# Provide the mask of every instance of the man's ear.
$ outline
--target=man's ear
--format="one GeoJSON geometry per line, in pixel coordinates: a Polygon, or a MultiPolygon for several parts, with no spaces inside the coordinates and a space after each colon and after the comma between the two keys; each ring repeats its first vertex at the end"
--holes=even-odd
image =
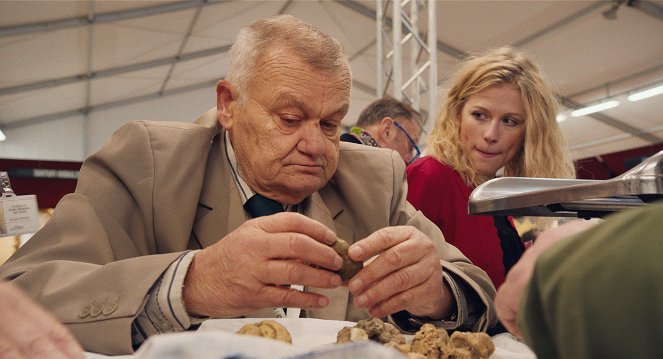
{"type": "Polygon", "coordinates": [[[237,93],[235,86],[226,80],[218,81],[216,90],[217,94],[217,120],[225,130],[232,128],[234,119],[233,112],[236,107],[237,93]]]}
{"type": "Polygon", "coordinates": [[[390,117],[384,117],[380,122],[379,130],[380,132],[380,136],[384,139],[389,139],[389,135],[394,135],[395,131],[393,123],[393,119],[390,117]]]}

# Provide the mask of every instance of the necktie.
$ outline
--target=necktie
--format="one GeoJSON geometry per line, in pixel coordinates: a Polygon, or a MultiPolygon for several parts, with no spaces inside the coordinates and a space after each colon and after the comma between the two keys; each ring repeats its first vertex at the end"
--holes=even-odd
{"type": "Polygon", "coordinates": [[[278,202],[274,200],[265,197],[259,194],[256,194],[249,199],[244,205],[245,210],[254,218],[265,216],[281,212],[284,210],[282,205],[278,202]]]}
{"type": "MultiPolygon", "coordinates": [[[[285,211],[281,203],[265,197],[256,193],[255,195],[248,199],[244,206],[245,210],[254,218],[265,216],[285,211]]],[[[286,313],[290,314],[288,317],[295,315],[299,318],[300,308],[286,308],[285,311],[281,308],[272,308],[277,318],[281,318],[285,316],[286,313]]],[[[303,286],[293,285],[294,289],[302,290],[303,286]]]]}

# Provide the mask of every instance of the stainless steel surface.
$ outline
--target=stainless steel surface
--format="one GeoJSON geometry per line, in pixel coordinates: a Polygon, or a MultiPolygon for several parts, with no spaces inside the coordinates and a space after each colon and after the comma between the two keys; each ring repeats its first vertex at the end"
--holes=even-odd
{"type": "Polygon", "coordinates": [[[574,180],[516,177],[504,177],[491,180],[479,186],[472,192],[468,205],[468,213],[476,215],[513,215],[598,218],[610,213],[640,206],[660,198],[663,193],[663,150],[620,176],[607,180],[574,180]]]}

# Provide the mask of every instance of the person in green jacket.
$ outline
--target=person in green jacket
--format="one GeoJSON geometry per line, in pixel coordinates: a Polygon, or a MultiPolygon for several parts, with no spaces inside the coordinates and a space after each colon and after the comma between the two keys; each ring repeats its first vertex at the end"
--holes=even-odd
{"type": "Polygon", "coordinates": [[[663,331],[663,244],[660,237],[663,232],[663,204],[654,204],[613,215],[592,228],[592,223],[576,221],[543,233],[508,274],[506,282],[499,290],[495,301],[498,317],[512,333],[524,339],[539,358],[663,358],[661,339],[663,331]]]}

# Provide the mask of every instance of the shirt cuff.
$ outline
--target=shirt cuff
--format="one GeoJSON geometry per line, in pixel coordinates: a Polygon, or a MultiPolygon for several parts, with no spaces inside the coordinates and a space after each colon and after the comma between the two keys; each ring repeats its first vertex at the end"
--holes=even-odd
{"type": "Polygon", "coordinates": [[[184,331],[195,325],[202,323],[206,318],[198,318],[190,317],[186,310],[182,294],[184,282],[188,269],[197,251],[187,251],[174,261],[151,288],[145,305],[134,321],[132,328],[132,341],[135,347],[143,342],[150,336],[155,334],[184,331]]]}
{"type": "Polygon", "coordinates": [[[406,311],[397,312],[389,316],[389,321],[396,326],[403,332],[413,333],[419,330],[422,325],[428,323],[440,328],[448,330],[475,330],[477,320],[481,315],[481,312],[478,316],[468,303],[467,292],[464,288],[464,282],[455,278],[453,274],[443,269],[443,278],[450,288],[456,302],[457,311],[448,318],[440,320],[435,320],[424,317],[416,316],[406,311]]]}

